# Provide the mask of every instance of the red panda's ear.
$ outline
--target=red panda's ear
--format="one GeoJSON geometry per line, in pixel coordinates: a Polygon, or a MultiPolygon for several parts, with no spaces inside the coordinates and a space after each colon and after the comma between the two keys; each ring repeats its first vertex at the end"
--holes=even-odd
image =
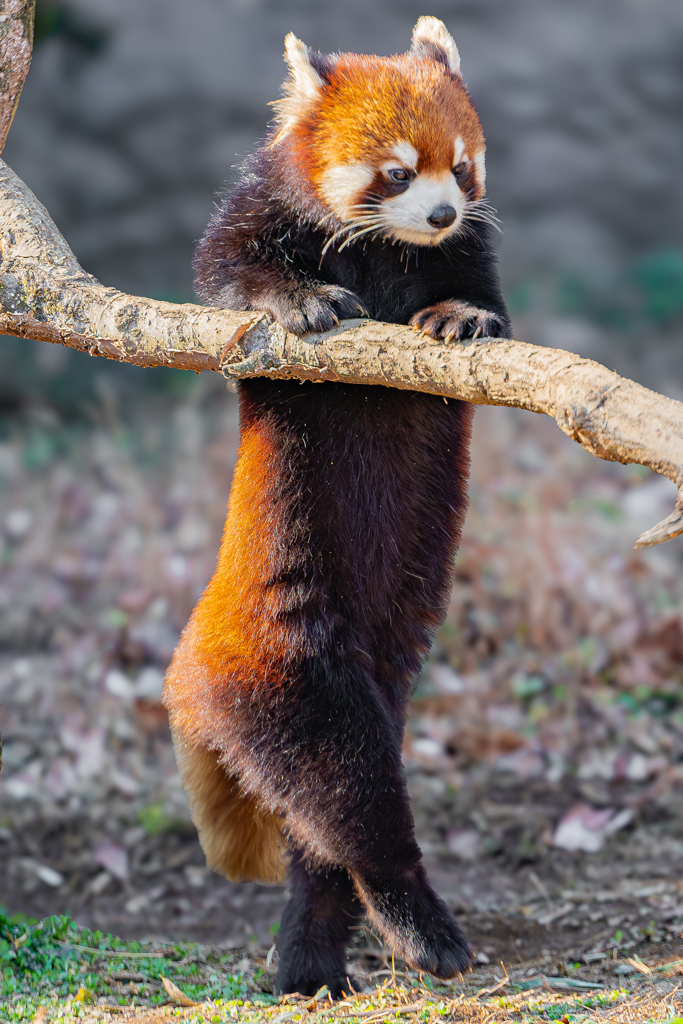
{"type": "Polygon", "coordinates": [[[285,37],[285,60],[289,66],[290,74],[283,84],[284,97],[272,104],[276,109],[276,118],[280,126],[275,142],[293,128],[296,123],[304,117],[319,99],[323,88],[323,80],[311,63],[309,48],[291,32],[285,37]]]}
{"type": "Polygon", "coordinates": [[[311,63],[308,46],[290,32],[285,39],[285,59],[290,69],[290,79],[286,86],[304,98],[316,100],[323,86],[323,82],[320,76],[311,63]]]}
{"type": "Polygon", "coordinates": [[[413,31],[411,48],[411,52],[420,57],[427,57],[438,60],[446,64],[452,74],[456,75],[460,73],[460,57],[455,43],[443,22],[434,17],[424,16],[419,18],[413,31]]]}

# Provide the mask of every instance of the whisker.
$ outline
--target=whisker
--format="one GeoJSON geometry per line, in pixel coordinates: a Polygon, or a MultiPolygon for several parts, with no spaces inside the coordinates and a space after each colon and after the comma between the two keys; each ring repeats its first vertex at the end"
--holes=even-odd
{"type": "Polygon", "coordinates": [[[478,220],[487,223],[498,231],[502,231],[497,212],[485,198],[484,200],[468,201],[463,212],[463,219],[478,220]]]}
{"type": "Polygon", "coordinates": [[[474,210],[466,207],[461,218],[463,222],[474,221],[487,224],[497,231],[502,234],[502,228],[499,219],[491,211],[478,208],[474,210]]]}
{"type": "Polygon", "coordinates": [[[471,220],[480,223],[485,223],[501,234],[503,234],[503,230],[501,226],[497,223],[488,221],[483,218],[471,218],[471,220]]]}
{"type": "Polygon", "coordinates": [[[381,221],[377,216],[371,217],[367,215],[355,218],[351,223],[345,225],[331,236],[327,241],[321,253],[321,262],[330,246],[338,239],[348,232],[353,232],[340,247],[339,252],[355,238],[360,234],[364,234],[381,226],[381,221]],[[364,229],[356,234],[358,228],[364,229]]]}
{"type": "Polygon", "coordinates": [[[463,218],[485,220],[490,223],[500,223],[499,219],[486,211],[473,210],[475,211],[464,210],[463,218]]]}
{"type": "Polygon", "coordinates": [[[480,199],[475,200],[471,198],[474,193],[474,190],[471,190],[467,193],[466,198],[469,204],[473,206],[485,207],[496,212],[497,212],[490,202],[488,198],[484,197],[480,199]]]}
{"type": "Polygon", "coordinates": [[[457,233],[448,237],[444,242],[448,245],[455,244],[458,239],[462,239],[463,236],[471,238],[477,238],[477,234],[473,226],[469,224],[463,219],[460,229],[457,233]]]}
{"type": "Polygon", "coordinates": [[[465,210],[468,212],[480,213],[488,216],[495,220],[500,220],[497,216],[497,212],[493,207],[485,206],[473,203],[466,205],[465,210]]]}
{"type": "Polygon", "coordinates": [[[367,211],[363,211],[357,215],[350,219],[349,223],[355,223],[362,220],[374,217],[380,216],[381,214],[377,207],[371,206],[367,211]]]}
{"type": "Polygon", "coordinates": [[[358,238],[371,232],[379,232],[383,226],[381,221],[369,225],[357,231],[346,239],[342,244],[339,249],[340,252],[346,247],[358,238]]]}
{"type": "Polygon", "coordinates": [[[373,232],[378,233],[381,229],[383,225],[379,222],[368,224],[357,230],[342,243],[339,250],[340,252],[353,241],[362,236],[373,232]]]}
{"type": "Polygon", "coordinates": [[[366,198],[375,200],[377,205],[379,205],[384,201],[385,197],[378,193],[367,193],[366,198]]]}
{"type": "Polygon", "coordinates": [[[330,246],[341,236],[349,230],[349,226],[345,226],[333,234],[328,240],[322,250],[320,263],[321,262],[330,246]]]}

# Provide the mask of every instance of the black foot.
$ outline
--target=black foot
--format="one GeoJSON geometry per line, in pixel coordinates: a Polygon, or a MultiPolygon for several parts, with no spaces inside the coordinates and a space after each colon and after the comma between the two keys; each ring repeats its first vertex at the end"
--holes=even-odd
{"type": "Polygon", "coordinates": [[[357,988],[353,978],[348,976],[346,969],[345,947],[350,937],[350,930],[362,915],[362,908],[355,894],[350,877],[344,869],[330,869],[327,874],[310,873],[305,867],[299,854],[294,852],[290,880],[292,895],[284,911],[278,936],[279,966],[275,987],[278,993],[298,992],[311,997],[326,984],[333,999],[337,999],[357,988]]]}
{"type": "Polygon", "coordinates": [[[367,908],[370,921],[385,938],[396,954],[406,961],[414,969],[428,973],[442,979],[448,979],[466,971],[469,967],[472,953],[470,945],[452,914],[431,887],[421,865],[417,865],[409,877],[369,882],[365,879],[356,879],[357,888],[367,908]]]}
{"type": "Polygon", "coordinates": [[[278,974],[275,992],[280,995],[297,992],[304,996],[312,996],[326,986],[332,999],[336,1000],[347,997],[360,990],[360,983],[348,972],[343,975],[334,973],[333,964],[326,965],[321,960],[315,965],[310,966],[315,968],[300,975],[295,974],[281,978],[281,970],[278,974]]]}

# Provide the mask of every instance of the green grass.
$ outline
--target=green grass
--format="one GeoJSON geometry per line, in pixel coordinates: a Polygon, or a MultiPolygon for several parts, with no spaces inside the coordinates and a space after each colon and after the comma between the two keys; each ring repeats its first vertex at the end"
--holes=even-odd
{"type": "Polygon", "coordinates": [[[629,986],[608,991],[602,984],[525,973],[482,988],[475,974],[444,984],[403,969],[371,991],[354,992],[340,1002],[332,1004],[324,987],[311,999],[295,994],[278,998],[259,990],[270,981],[262,967],[254,969],[260,958],[253,958],[244,977],[230,970],[238,955],[189,943],[163,945],[127,941],[78,927],[69,916],[53,916],[39,923],[20,914],[9,917],[0,910],[0,1023],[5,1024],[38,1020],[48,1024],[91,1024],[135,1019],[135,1007],[143,1007],[139,1024],[162,1024],[170,1019],[182,1019],[190,1024],[265,1024],[283,1021],[331,1024],[343,1018],[349,1024],[382,1024],[386,1021],[400,1021],[404,1024],[431,1024],[454,1019],[464,1024],[513,1024],[543,1024],[554,1020],[563,1024],[596,1024],[603,1020],[612,1024],[647,1024],[652,1021],[683,1024],[668,995],[658,996],[652,982],[678,975],[683,965],[682,959],[644,969],[623,985],[629,986]],[[161,980],[167,978],[195,1005],[179,1005],[177,989],[172,1002],[161,980]],[[552,992],[557,987],[583,986],[594,991],[552,992]]]}
{"type": "Polygon", "coordinates": [[[227,972],[229,955],[213,955],[193,944],[181,943],[160,949],[133,941],[126,942],[101,932],[79,928],[69,916],[54,916],[37,923],[21,914],[9,917],[0,911],[0,1020],[10,1022],[32,1020],[38,1006],[52,1007],[69,1001],[77,1011],[77,1004],[97,1002],[103,996],[110,1005],[138,1003],[160,1005],[169,999],[160,981],[162,975],[174,982],[193,1000],[234,1000],[244,996],[246,989],[240,976],[227,972]],[[121,995],[116,973],[135,974],[134,988],[121,995]]]}

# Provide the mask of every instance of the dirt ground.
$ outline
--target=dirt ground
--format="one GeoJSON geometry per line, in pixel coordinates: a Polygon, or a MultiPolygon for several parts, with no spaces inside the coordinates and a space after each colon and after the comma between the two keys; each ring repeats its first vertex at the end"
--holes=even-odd
{"type": "MultiPolygon", "coordinates": [[[[647,471],[599,462],[564,437],[552,422],[523,413],[485,409],[476,414],[470,509],[450,609],[417,687],[405,745],[405,762],[420,843],[436,887],[459,917],[477,952],[480,969],[566,954],[593,964],[680,944],[683,913],[683,540],[644,553],[632,550],[637,534],[670,512],[674,486],[647,471]]],[[[40,403],[6,419],[0,450],[0,697],[5,758],[0,791],[0,905],[37,917],[69,911],[79,923],[130,938],[186,938],[262,956],[271,945],[286,897],[284,888],[232,884],[206,871],[178,778],[159,689],[177,637],[213,568],[236,451],[236,400],[218,379],[202,376],[181,397],[153,396],[135,404],[106,386],[84,420],[68,422],[40,403]]],[[[387,954],[373,937],[360,932],[354,958],[382,970],[387,954]]]]}

